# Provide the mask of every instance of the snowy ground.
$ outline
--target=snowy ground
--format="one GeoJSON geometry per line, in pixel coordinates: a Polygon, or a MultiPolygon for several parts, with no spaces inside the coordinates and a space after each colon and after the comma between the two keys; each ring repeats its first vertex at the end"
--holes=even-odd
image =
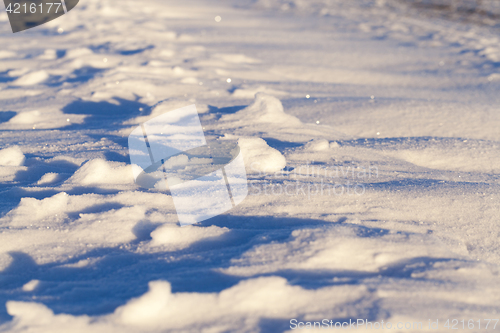
{"type": "MultiPolygon", "coordinates": [[[[481,19],[453,21],[454,16],[433,8],[416,12],[418,7],[399,1],[300,1],[260,0],[255,2],[151,0],[147,2],[83,0],[68,14],[41,27],[12,35],[5,11],[0,14],[0,305],[1,332],[291,332],[290,320],[307,321],[361,319],[394,323],[439,321],[439,331],[450,331],[442,325],[449,319],[479,320],[499,319],[500,209],[500,39],[494,16],[472,13],[481,19]],[[231,212],[189,227],[179,227],[171,197],[162,192],[142,189],[133,183],[126,138],[134,127],[159,113],[155,104],[172,109],[195,103],[207,134],[240,140],[247,167],[250,195],[231,212]]],[[[422,329],[393,329],[393,332],[418,332],[422,329]]]]}

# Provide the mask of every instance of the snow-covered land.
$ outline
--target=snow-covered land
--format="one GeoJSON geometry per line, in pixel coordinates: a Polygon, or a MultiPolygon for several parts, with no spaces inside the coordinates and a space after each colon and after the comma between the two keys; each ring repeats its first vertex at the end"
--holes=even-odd
{"type": "Polygon", "coordinates": [[[80,4],[65,16],[36,28],[12,35],[5,11],[0,16],[0,332],[294,332],[289,320],[346,322],[360,319],[373,322],[422,322],[424,328],[390,329],[394,332],[420,332],[439,319],[438,333],[447,331],[445,320],[473,320],[476,327],[465,331],[485,331],[486,319],[500,319],[500,93],[500,46],[498,1],[451,1],[291,0],[230,1],[226,0],[142,1],[80,0],[80,4]],[[160,190],[142,188],[135,184],[128,154],[127,137],[136,126],[164,112],[195,103],[206,134],[239,142],[247,170],[249,195],[240,205],[223,215],[189,226],[180,228],[171,196],[160,190]]]}

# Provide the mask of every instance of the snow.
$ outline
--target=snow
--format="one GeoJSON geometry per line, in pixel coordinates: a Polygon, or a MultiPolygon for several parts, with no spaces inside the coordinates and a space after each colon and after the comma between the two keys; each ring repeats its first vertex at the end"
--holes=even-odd
{"type": "Polygon", "coordinates": [[[318,266],[328,270],[337,270],[367,272],[379,272],[392,265],[405,259],[408,252],[417,257],[435,258],[446,257],[451,258],[456,257],[453,253],[440,244],[422,244],[421,235],[385,234],[375,237],[358,237],[364,232],[363,228],[347,228],[340,226],[323,228],[294,230],[291,235],[291,239],[283,244],[269,244],[258,246],[247,252],[243,257],[233,261],[231,266],[223,271],[228,274],[248,276],[273,273],[289,269],[298,269],[303,271],[316,270],[318,266]]]}
{"type": "Polygon", "coordinates": [[[37,183],[37,185],[50,184],[56,182],[59,178],[59,174],[55,173],[47,173],[43,175],[37,183]]]}
{"type": "Polygon", "coordinates": [[[95,159],[89,161],[80,167],[67,181],[68,183],[88,186],[89,185],[120,184],[132,184],[134,180],[132,176],[132,168],[124,163],[113,162],[109,162],[102,159],[95,159]]]}
{"type": "MultiPolygon", "coordinates": [[[[258,0],[253,2],[194,0],[185,1],[155,0],[139,4],[133,1],[85,0],[65,16],[33,29],[12,35],[5,11],[0,14],[0,271],[0,332],[291,332],[290,319],[305,321],[364,319],[372,321],[407,322],[454,319],[498,318],[500,164],[499,27],[494,15],[499,10],[493,1],[258,0]],[[160,159],[166,156],[154,145],[167,137],[157,130],[180,114],[188,109],[194,145],[206,143],[202,136],[220,143],[237,142],[242,153],[215,178],[227,178],[235,207],[230,202],[226,183],[191,181],[146,177],[149,186],[134,181],[150,163],[141,123],[150,137],[152,150],[160,159]],[[213,217],[195,224],[197,215],[203,212],[213,217]],[[131,158],[130,153],[143,153],[144,160],[131,158]],[[220,198],[227,199],[220,208],[213,205],[220,198]],[[190,195],[172,196],[177,188],[190,195]]],[[[208,161],[180,154],[167,158],[166,166],[181,171],[187,163],[198,166],[208,161]]],[[[187,134],[186,128],[172,126],[169,133],[187,134]]]]}
{"type": "Polygon", "coordinates": [[[151,246],[162,246],[172,251],[184,249],[197,242],[208,239],[217,239],[221,236],[230,231],[228,228],[221,228],[216,226],[212,226],[205,228],[201,228],[190,225],[183,227],[168,224],[158,228],[151,233],[151,246]]]}
{"type": "Polygon", "coordinates": [[[34,291],[39,284],[41,282],[38,280],[32,280],[30,281],[24,285],[23,284],[22,290],[27,292],[31,292],[34,291]]]}
{"type": "Polygon", "coordinates": [[[14,146],[12,147],[11,147],[0,150],[0,165],[3,166],[21,166],[24,164],[25,160],[25,156],[19,146],[14,146]]]}
{"type": "Polygon", "coordinates": [[[268,173],[277,172],[286,167],[286,158],[277,150],[268,146],[268,145],[262,138],[243,137],[238,139],[238,144],[240,147],[246,168],[248,173],[268,173]]]}
{"type": "Polygon", "coordinates": [[[205,330],[208,321],[214,331],[250,331],[263,315],[273,318],[279,318],[290,315],[295,316],[311,306],[310,310],[331,314],[348,315],[353,309],[346,308],[339,311],[334,310],[338,304],[349,302],[354,303],[367,295],[368,291],[363,286],[352,286],[346,289],[335,287],[328,287],[317,290],[307,290],[297,286],[289,286],[285,279],[277,277],[263,277],[242,282],[218,294],[212,293],[172,293],[170,284],[165,281],[154,281],[149,283],[149,291],[140,297],[130,301],[112,314],[95,321],[90,320],[87,316],[73,317],[65,315],[54,315],[51,310],[40,304],[20,302],[9,302],[7,306],[9,313],[14,316],[12,332],[23,332],[26,325],[34,325],[40,330],[53,329],[53,332],[62,332],[68,329],[75,332],[83,332],[91,330],[95,332],[104,332],[110,329],[119,329],[123,332],[153,332],[167,328],[192,331],[205,330]],[[197,307],[196,317],[192,312],[193,305],[197,307]],[[334,298],[330,297],[331,292],[335,294],[334,298]],[[317,303],[311,307],[312,302],[317,303]],[[295,295],[290,299],[290,294],[295,295]],[[272,301],[267,301],[268,296],[272,301]]]}
{"type": "Polygon", "coordinates": [[[302,124],[297,118],[286,114],[280,101],[275,97],[261,93],[257,93],[255,96],[255,100],[251,105],[244,109],[233,114],[222,117],[222,121],[232,122],[233,121],[239,124],[244,124],[243,127],[253,123],[264,123],[279,124],[282,126],[294,126],[302,124]]]}
{"type": "MultiPolygon", "coordinates": [[[[304,145],[304,149],[306,150],[313,151],[320,151],[325,150],[330,148],[330,144],[327,140],[323,139],[314,139],[304,145]]],[[[331,147],[334,148],[334,146],[331,147]]]]}
{"type": "Polygon", "coordinates": [[[42,70],[40,71],[33,72],[23,75],[15,80],[12,84],[16,86],[28,86],[38,84],[48,79],[49,77],[48,73],[42,70]]]}

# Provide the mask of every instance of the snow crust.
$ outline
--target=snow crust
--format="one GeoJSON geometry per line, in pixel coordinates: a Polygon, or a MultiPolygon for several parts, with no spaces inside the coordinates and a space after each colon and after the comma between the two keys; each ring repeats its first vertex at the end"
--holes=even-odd
{"type": "Polygon", "coordinates": [[[212,226],[205,228],[201,228],[189,225],[184,227],[165,225],[154,230],[151,234],[152,239],[151,246],[158,246],[162,245],[171,250],[178,250],[186,248],[195,243],[205,239],[218,238],[228,232],[229,232],[229,228],[223,228],[212,226]]]}
{"type": "Polygon", "coordinates": [[[1,150],[0,151],[0,165],[3,166],[22,166],[25,160],[25,156],[22,151],[18,146],[12,146],[14,147],[5,148],[1,150]]]}
{"type": "Polygon", "coordinates": [[[53,333],[68,330],[75,332],[83,332],[87,331],[104,332],[110,329],[119,329],[125,332],[153,332],[166,329],[192,331],[211,329],[215,331],[233,330],[250,331],[262,316],[279,319],[290,315],[295,316],[314,304],[309,310],[324,312],[331,314],[349,314],[352,310],[349,306],[340,312],[334,310],[339,304],[354,303],[367,295],[367,289],[361,286],[352,286],[346,289],[337,287],[328,287],[317,290],[309,290],[287,284],[286,279],[275,277],[263,277],[242,282],[218,294],[212,293],[172,293],[170,284],[165,281],[154,281],[149,283],[149,291],[141,296],[116,309],[114,313],[95,321],[87,316],[72,317],[67,315],[56,315],[49,309],[41,304],[20,302],[8,302],[7,307],[9,314],[14,316],[12,332],[25,332],[25,325],[34,325],[40,330],[53,329],[53,333]],[[192,307],[197,307],[197,315],[193,318],[192,307]],[[333,292],[337,297],[329,297],[333,292]]]}
{"type": "Polygon", "coordinates": [[[238,144],[240,147],[248,172],[253,173],[270,173],[282,170],[286,165],[286,158],[277,150],[268,146],[264,140],[260,138],[243,137],[238,140],[238,144]]]}
{"type": "Polygon", "coordinates": [[[222,117],[222,121],[234,121],[238,124],[248,125],[255,123],[262,123],[279,124],[279,126],[296,126],[301,124],[300,120],[285,113],[281,102],[275,97],[262,93],[256,93],[254,102],[246,108],[233,114],[222,117]]]}
{"type": "Polygon", "coordinates": [[[11,34],[5,11],[0,14],[0,311],[0,332],[288,332],[291,318],[307,321],[360,319],[397,321],[498,318],[500,163],[499,63],[500,56],[498,28],[486,13],[497,13],[490,0],[481,2],[479,10],[466,10],[473,2],[459,1],[459,6],[445,10],[428,0],[429,7],[417,9],[413,1],[261,0],[251,2],[190,0],[183,2],[153,0],[139,4],[133,1],[86,0],[57,20],[19,34],[11,34]],[[128,155],[128,137],[139,125],[165,113],[195,104],[204,134],[219,140],[237,140],[246,166],[249,189],[226,214],[190,226],[180,227],[174,202],[166,187],[145,189],[134,183],[134,170],[128,155]]]}
{"type": "Polygon", "coordinates": [[[67,182],[74,184],[87,185],[120,184],[134,184],[132,169],[130,165],[125,165],[121,163],[114,163],[106,161],[102,159],[95,159],[86,163],[75,172],[67,182]]]}

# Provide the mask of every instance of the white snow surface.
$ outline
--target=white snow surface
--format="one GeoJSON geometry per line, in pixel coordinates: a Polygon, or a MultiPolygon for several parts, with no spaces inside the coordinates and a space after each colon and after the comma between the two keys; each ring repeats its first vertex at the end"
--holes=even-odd
{"type": "MultiPolygon", "coordinates": [[[[0,310],[0,332],[291,332],[290,321],[345,321],[361,319],[394,323],[463,320],[500,319],[500,152],[500,33],[494,1],[483,1],[479,10],[463,10],[474,1],[461,0],[448,9],[446,0],[427,1],[424,9],[411,4],[418,1],[367,0],[147,1],[82,0],[72,12],[42,26],[12,35],[5,11],[0,12],[0,310]],[[226,214],[190,226],[180,227],[170,192],[136,186],[128,154],[127,137],[138,125],[165,112],[195,104],[206,135],[238,141],[247,167],[249,196],[226,214]]],[[[441,324],[437,332],[450,331],[441,324]]]]}

